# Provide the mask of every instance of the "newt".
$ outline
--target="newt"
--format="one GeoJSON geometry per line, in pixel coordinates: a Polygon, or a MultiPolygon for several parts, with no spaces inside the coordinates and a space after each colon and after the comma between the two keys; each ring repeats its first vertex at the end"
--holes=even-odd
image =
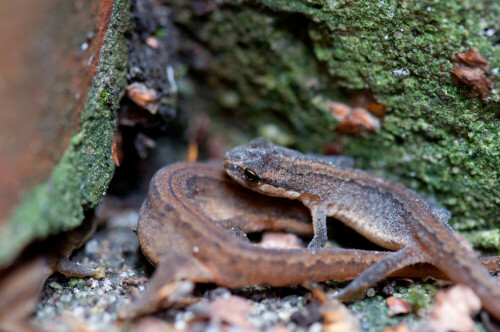
{"type": "MultiPolygon", "coordinates": [[[[175,163],[160,169],[151,180],[148,194],[140,210],[137,232],[142,251],[146,257],[157,268],[144,294],[131,305],[120,310],[120,317],[125,320],[175,303],[178,298],[175,294],[175,284],[183,280],[202,283],[212,283],[232,288],[254,285],[291,286],[309,281],[350,280],[355,278],[372,265],[390,256],[392,252],[327,248],[320,248],[313,252],[307,249],[269,249],[258,247],[245,238],[245,233],[267,230],[286,231],[302,235],[313,235],[308,209],[298,202],[261,195],[242,187],[227,176],[222,165],[203,163],[175,163]]],[[[441,272],[429,265],[418,265],[394,272],[391,276],[445,278],[441,272]]],[[[483,263],[493,271],[498,265],[498,257],[483,259],[483,263]]]]}
{"type": "Polygon", "coordinates": [[[294,150],[275,145],[263,138],[257,138],[245,145],[234,148],[226,154],[225,167],[228,175],[244,187],[263,194],[300,201],[310,210],[313,220],[314,236],[309,246],[311,253],[318,253],[327,241],[326,224],[327,215],[333,217],[343,222],[373,242],[387,249],[395,251],[367,269],[337,295],[338,299],[344,301],[359,296],[370,286],[400,269],[418,263],[429,263],[445,273],[453,282],[468,285],[481,299],[484,308],[496,318],[500,320],[500,286],[489,274],[487,269],[479,263],[477,259],[457,238],[441,213],[433,211],[427,203],[414,191],[357,169],[342,167],[316,156],[303,154],[294,150]]]}

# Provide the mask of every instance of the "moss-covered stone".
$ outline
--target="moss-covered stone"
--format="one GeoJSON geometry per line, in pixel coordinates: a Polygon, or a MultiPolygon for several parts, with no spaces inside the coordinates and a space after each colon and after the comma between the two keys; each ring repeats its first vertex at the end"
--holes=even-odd
{"type": "Polygon", "coordinates": [[[13,212],[7,225],[0,234],[0,266],[7,265],[24,246],[35,238],[39,238],[78,226],[83,219],[84,209],[92,207],[100,203],[113,174],[114,166],[111,147],[115,129],[116,109],[125,84],[125,74],[128,54],[124,37],[124,33],[129,27],[129,4],[127,0],[114,1],[112,17],[100,53],[100,59],[95,76],[88,94],[88,98],[81,116],[81,131],[72,138],[69,146],[47,182],[34,189],[13,212]]]}
{"type": "Polygon", "coordinates": [[[385,328],[403,323],[411,329],[417,329],[425,323],[421,317],[430,311],[436,290],[433,286],[420,282],[416,282],[405,286],[400,285],[400,283],[396,284],[394,288],[394,296],[402,299],[410,303],[412,307],[411,311],[406,314],[394,316],[389,316],[389,309],[385,298],[379,295],[372,297],[366,297],[356,301],[348,305],[349,309],[353,311],[360,319],[360,323],[363,331],[380,331],[385,328]]]}
{"type": "Polygon", "coordinates": [[[202,71],[208,87],[207,98],[214,101],[212,115],[233,115],[232,121],[252,135],[266,132],[268,127],[277,127],[292,145],[300,149],[320,152],[326,143],[340,139],[334,130],[337,123],[327,106],[327,101],[345,101],[350,90],[368,90],[389,109],[380,132],[366,138],[342,137],[346,154],[356,157],[361,167],[402,182],[424,195],[432,196],[453,213],[451,226],[465,233],[480,229],[484,231],[469,238],[477,245],[500,243],[498,232],[487,232],[500,226],[500,139],[499,135],[500,93],[496,88],[487,102],[476,96],[451,73],[453,55],[474,47],[488,59],[494,74],[500,67],[500,31],[497,23],[500,12],[500,2],[442,1],[344,1],[256,0],[252,1],[232,1],[230,5],[220,7],[201,17],[192,15],[191,8],[182,1],[178,3],[177,19],[209,52],[199,53],[195,68],[202,71]],[[229,93],[232,103],[224,102],[229,93]]]}

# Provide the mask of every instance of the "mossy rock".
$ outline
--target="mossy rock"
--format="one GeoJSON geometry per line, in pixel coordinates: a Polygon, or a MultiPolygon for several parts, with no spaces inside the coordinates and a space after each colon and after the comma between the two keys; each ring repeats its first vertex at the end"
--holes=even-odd
{"type": "Polygon", "coordinates": [[[53,169],[48,181],[38,186],[27,195],[12,213],[0,232],[0,267],[8,265],[16,256],[21,249],[35,239],[39,239],[78,226],[84,218],[84,210],[95,206],[100,203],[114,172],[114,164],[112,154],[112,144],[116,123],[116,109],[124,89],[128,54],[124,34],[130,28],[129,1],[121,0],[108,2],[112,11],[104,14],[105,33],[99,53],[99,61],[87,95],[87,99],[82,111],[79,125],[80,129],[71,139],[68,146],[61,159],[53,169]]]}

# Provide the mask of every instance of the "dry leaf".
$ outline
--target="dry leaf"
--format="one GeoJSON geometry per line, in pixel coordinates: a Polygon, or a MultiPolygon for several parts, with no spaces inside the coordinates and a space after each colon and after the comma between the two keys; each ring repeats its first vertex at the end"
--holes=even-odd
{"type": "Polygon", "coordinates": [[[380,127],[380,120],[376,117],[374,116],[364,108],[359,107],[355,107],[352,112],[350,119],[356,123],[364,129],[370,131],[375,131],[379,129],[380,127]]]}
{"type": "Polygon", "coordinates": [[[155,317],[150,316],[139,319],[132,327],[131,330],[133,332],[162,332],[179,331],[171,324],[167,323],[163,320],[155,317]]]}
{"type": "Polygon", "coordinates": [[[320,310],[323,320],[323,331],[328,332],[350,332],[361,331],[359,320],[349,311],[345,305],[340,302],[336,300],[330,300],[326,302],[321,304],[320,310]]]}
{"type": "Polygon", "coordinates": [[[392,296],[391,296],[386,299],[386,303],[388,307],[389,311],[389,316],[394,316],[400,314],[405,314],[410,312],[412,308],[412,304],[402,299],[392,296]]]}
{"type": "Polygon", "coordinates": [[[430,315],[429,326],[435,330],[435,332],[446,332],[451,330],[457,332],[474,332],[474,323],[471,317],[471,314],[476,314],[481,308],[481,304],[480,300],[474,292],[468,287],[464,285],[456,285],[445,291],[438,292],[435,299],[435,304],[430,315]]]}
{"type": "Polygon", "coordinates": [[[237,296],[231,296],[227,298],[218,298],[211,303],[207,311],[207,314],[210,320],[215,323],[222,323],[227,324],[232,327],[247,331],[256,330],[249,321],[247,317],[249,315],[252,308],[248,300],[242,298],[237,296]]]}
{"type": "Polygon", "coordinates": [[[464,52],[456,53],[456,56],[465,63],[470,66],[479,68],[486,72],[487,71],[489,70],[489,65],[488,60],[475,49],[469,49],[468,51],[464,52]]]}
{"type": "Polygon", "coordinates": [[[135,82],[126,87],[126,92],[128,97],[132,100],[138,105],[146,109],[152,114],[156,114],[158,110],[158,106],[156,103],[152,103],[158,99],[157,92],[153,89],[148,87],[143,83],[135,82]]]}
{"type": "Polygon", "coordinates": [[[361,107],[366,109],[372,114],[378,117],[382,120],[385,117],[387,106],[377,101],[373,94],[367,90],[355,90],[351,92],[352,95],[350,99],[350,105],[353,107],[361,107]]]}
{"type": "Polygon", "coordinates": [[[468,51],[460,53],[456,53],[456,57],[453,61],[456,63],[451,72],[461,81],[472,88],[473,92],[480,96],[484,101],[490,97],[495,85],[496,78],[489,71],[489,65],[488,60],[475,49],[469,49],[468,51]]]}
{"type": "Polygon", "coordinates": [[[410,329],[406,326],[402,324],[398,324],[398,325],[385,328],[382,332],[410,332],[410,329]]]}
{"type": "Polygon", "coordinates": [[[328,102],[327,106],[331,111],[332,116],[339,121],[337,128],[338,131],[344,134],[355,134],[365,132],[374,132],[380,129],[380,120],[366,109],[362,107],[358,107],[352,108],[344,104],[331,102],[328,102]]]}
{"type": "Polygon", "coordinates": [[[344,121],[351,112],[352,111],[350,107],[342,103],[328,102],[327,105],[328,107],[331,111],[332,116],[336,119],[340,121],[344,121]]]}

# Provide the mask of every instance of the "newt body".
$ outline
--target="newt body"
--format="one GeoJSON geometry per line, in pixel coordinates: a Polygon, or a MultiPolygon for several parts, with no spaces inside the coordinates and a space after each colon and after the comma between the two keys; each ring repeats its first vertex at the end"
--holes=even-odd
{"type": "MultiPolygon", "coordinates": [[[[306,249],[300,250],[267,249],[258,247],[247,241],[243,241],[227,232],[235,224],[241,225],[244,232],[249,230],[243,225],[250,224],[247,218],[253,218],[253,213],[246,212],[238,218],[229,218],[222,221],[209,218],[196,197],[207,182],[216,178],[230,186],[231,179],[225,177],[222,168],[206,164],[192,164],[182,163],[171,165],[158,171],[152,180],[147,198],[141,209],[137,231],[142,251],[154,265],[162,264],[166,257],[173,256],[190,261],[195,260],[200,267],[200,273],[203,278],[193,280],[189,274],[186,278],[194,281],[211,282],[230,287],[265,284],[276,286],[299,284],[307,280],[348,280],[355,277],[368,267],[388,254],[384,252],[323,248],[314,253],[306,249]],[[292,270],[298,273],[287,273],[292,270]]],[[[272,201],[264,206],[255,201],[256,194],[248,192],[244,195],[254,194],[244,198],[249,209],[254,208],[262,213],[271,212],[284,201],[272,201]]],[[[276,218],[269,214],[268,221],[276,218]]],[[[240,206],[234,211],[242,211],[240,206]]],[[[279,218],[285,218],[280,213],[279,218]]],[[[223,205],[228,203],[219,201],[223,205]]]]}
{"type": "MultiPolygon", "coordinates": [[[[149,192],[140,212],[137,232],[143,253],[157,268],[147,289],[141,298],[130,307],[124,308],[119,315],[123,318],[128,318],[155,310],[175,302],[170,286],[181,280],[212,283],[227,287],[236,287],[265,284],[275,286],[290,286],[308,281],[347,280],[355,278],[371,266],[392,254],[391,252],[322,248],[313,253],[307,249],[286,250],[280,249],[264,249],[234,236],[228,231],[234,227],[239,227],[245,232],[261,231],[270,229],[275,231],[286,230],[301,234],[313,234],[308,211],[297,202],[269,197],[244,189],[225,175],[222,165],[199,163],[176,163],[159,170],[151,181],[149,192]]],[[[428,265],[421,265],[417,267],[412,266],[394,273],[393,276],[435,277],[443,279],[444,274],[428,265]]],[[[482,261],[490,268],[498,266],[498,257],[482,261]]]]}
{"type": "Polygon", "coordinates": [[[320,158],[302,154],[296,151],[275,145],[264,139],[255,139],[246,145],[232,149],[226,155],[226,171],[232,178],[245,187],[264,194],[298,200],[311,210],[315,235],[309,246],[314,252],[323,246],[327,240],[326,229],[326,216],[332,216],[342,221],[375,243],[390,250],[398,250],[365,271],[338,295],[339,299],[345,300],[361,294],[367,287],[404,267],[417,263],[430,263],[445,273],[452,281],[465,284],[472,288],[480,298],[484,307],[498,319],[500,318],[500,287],[471,253],[461,244],[448,225],[440,217],[440,213],[434,212],[424,200],[415,192],[362,171],[349,168],[340,168],[320,158]]]}

